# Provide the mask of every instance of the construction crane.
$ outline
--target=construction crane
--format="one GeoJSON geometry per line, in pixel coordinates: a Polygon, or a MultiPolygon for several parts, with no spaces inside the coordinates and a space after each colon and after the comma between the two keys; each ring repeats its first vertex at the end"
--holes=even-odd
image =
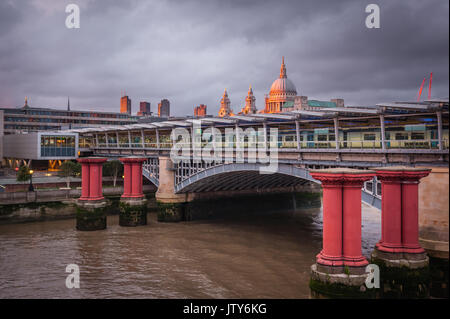
{"type": "MultiPolygon", "coordinates": [[[[420,99],[422,92],[424,84],[426,80],[426,78],[425,76],[420,87],[417,99],[417,100],[419,103],[420,99]]],[[[432,73],[431,71],[430,76],[428,92],[428,99],[432,98],[431,97],[431,93],[432,77],[432,73]]]]}

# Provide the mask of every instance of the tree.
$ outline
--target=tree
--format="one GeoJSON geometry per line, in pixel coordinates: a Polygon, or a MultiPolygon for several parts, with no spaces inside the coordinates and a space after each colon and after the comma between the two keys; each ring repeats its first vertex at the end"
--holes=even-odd
{"type": "Polygon", "coordinates": [[[108,161],[103,164],[103,176],[109,176],[113,178],[113,186],[115,187],[116,185],[117,177],[123,174],[123,164],[118,160],[110,160],[112,161],[108,161]]]}
{"type": "Polygon", "coordinates": [[[58,176],[66,178],[67,188],[70,188],[70,177],[76,176],[80,171],[81,169],[81,164],[70,161],[66,161],[64,162],[63,162],[58,173],[58,176]]]}
{"type": "Polygon", "coordinates": [[[20,167],[17,173],[17,178],[16,176],[17,181],[24,182],[30,180],[31,176],[29,167],[25,165],[24,165],[20,167]]]}

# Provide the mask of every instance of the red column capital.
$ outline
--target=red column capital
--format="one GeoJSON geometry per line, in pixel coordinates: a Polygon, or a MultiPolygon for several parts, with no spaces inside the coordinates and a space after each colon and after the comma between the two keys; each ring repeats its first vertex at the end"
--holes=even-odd
{"type": "Polygon", "coordinates": [[[387,167],[382,167],[374,169],[376,173],[377,179],[383,182],[383,181],[388,183],[391,182],[397,183],[406,181],[417,182],[422,178],[428,176],[432,169],[424,168],[418,168],[403,166],[389,166],[387,167]]]}
{"type": "Polygon", "coordinates": [[[148,159],[144,157],[137,157],[131,156],[133,157],[129,157],[119,158],[119,160],[123,163],[142,163],[148,159]]]}

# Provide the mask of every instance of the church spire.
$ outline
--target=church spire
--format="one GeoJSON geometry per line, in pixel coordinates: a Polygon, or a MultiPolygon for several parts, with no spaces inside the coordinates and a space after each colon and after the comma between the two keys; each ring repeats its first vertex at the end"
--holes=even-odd
{"type": "Polygon", "coordinates": [[[70,111],[70,100],[68,96],[67,110],[68,111],[70,111]]]}
{"type": "Polygon", "coordinates": [[[25,102],[23,107],[26,108],[30,107],[29,106],[28,103],[28,99],[29,98],[25,97],[25,102]]]}
{"type": "Polygon", "coordinates": [[[284,61],[284,55],[282,58],[282,62],[280,70],[280,78],[285,78],[287,77],[286,72],[286,67],[284,61]]]}

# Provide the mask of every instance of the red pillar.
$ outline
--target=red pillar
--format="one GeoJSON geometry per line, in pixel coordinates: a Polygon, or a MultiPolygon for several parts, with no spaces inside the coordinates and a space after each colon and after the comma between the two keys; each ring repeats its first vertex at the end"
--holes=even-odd
{"type": "Polygon", "coordinates": [[[333,178],[328,177],[327,179],[313,175],[313,177],[322,181],[323,193],[323,249],[317,256],[317,263],[330,266],[343,266],[342,241],[342,187],[340,175],[333,178]]]}
{"type": "Polygon", "coordinates": [[[369,263],[362,254],[361,239],[361,190],[364,182],[373,178],[374,174],[362,171],[353,174],[349,173],[344,174],[343,193],[343,250],[344,264],[350,267],[361,267],[365,266],[369,263]]]}
{"type": "Polygon", "coordinates": [[[375,173],[370,171],[334,168],[335,169],[313,170],[310,173],[312,177],[321,181],[323,190],[323,248],[316,258],[317,264],[328,266],[341,266],[360,267],[368,264],[367,260],[362,256],[361,245],[361,190],[363,182],[372,179],[375,173]]]}
{"type": "Polygon", "coordinates": [[[132,171],[131,167],[131,163],[127,162],[123,162],[124,166],[124,192],[122,196],[123,197],[127,197],[131,196],[131,171],[132,171]]]}
{"type": "Polygon", "coordinates": [[[126,158],[120,158],[120,160],[124,165],[124,194],[121,196],[124,198],[144,198],[142,183],[143,183],[142,176],[142,166],[143,162],[147,160],[147,158],[133,157],[128,157],[126,158]]]}
{"type": "Polygon", "coordinates": [[[387,171],[383,172],[376,170],[377,178],[381,181],[382,185],[382,239],[376,246],[379,250],[387,252],[401,252],[402,243],[401,236],[401,205],[402,207],[401,198],[401,175],[394,171],[387,171]]]}
{"type": "Polygon", "coordinates": [[[377,178],[382,182],[382,237],[380,241],[376,246],[378,250],[390,253],[422,253],[426,252],[420,247],[418,239],[419,237],[418,208],[418,188],[419,180],[429,174],[429,169],[395,166],[376,169],[377,178]]]}
{"type": "Polygon", "coordinates": [[[132,190],[132,195],[133,197],[137,197],[144,196],[142,195],[144,194],[140,193],[140,184],[141,186],[140,172],[139,168],[142,164],[138,162],[133,161],[132,165],[131,163],[132,171],[132,186],[131,184],[132,190]]]}
{"type": "Polygon", "coordinates": [[[81,163],[82,167],[81,174],[82,181],[81,183],[81,187],[82,187],[80,200],[88,200],[89,198],[89,186],[90,182],[89,169],[89,163],[87,158],[80,158],[76,160],[81,163]]]}
{"type": "Polygon", "coordinates": [[[402,186],[402,237],[403,251],[411,253],[422,253],[426,251],[420,246],[418,239],[419,237],[418,224],[418,180],[413,180],[411,181],[403,181],[402,186]]]}
{"type": "Polygon", "coordinates": [[[78,160],[82,165],[82,194],[79,200],[99,200],[104,199],[102,192],[102,164],[107,160],[104,158],[97,158],[89,157],[87,158],[79,158],[78,160]]]}

